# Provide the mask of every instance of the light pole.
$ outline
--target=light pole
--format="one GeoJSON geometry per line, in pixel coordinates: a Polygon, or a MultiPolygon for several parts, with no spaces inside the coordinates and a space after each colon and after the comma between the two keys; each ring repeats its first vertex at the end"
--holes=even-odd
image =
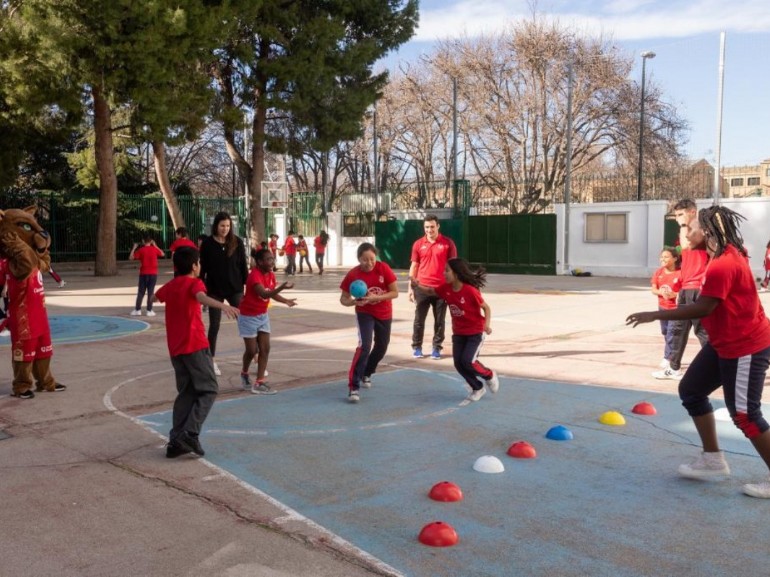
{"type": "Polygon", "coordinates": [[[641,53],[642,61],[641,93],[640,116],[638,153],[637,182],[637,201],[642,201],[642,187],[643,165],[643,145],[644,123],[645,97],[645,82],[646,60],[654,58],[657,55],[651,51],[645,51],[641,53]]]}

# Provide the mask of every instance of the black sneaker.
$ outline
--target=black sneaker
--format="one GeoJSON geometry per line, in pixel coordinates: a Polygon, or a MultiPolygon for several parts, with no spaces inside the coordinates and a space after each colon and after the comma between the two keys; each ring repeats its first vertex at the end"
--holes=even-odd
{"type": "Polygon", "coordinates": [[[17,394],[14,393],[12,396],[22,399],[31,399],[35,397],[35,395],[33,391],[32,390],[28,390],[21,393],[17,394]]]}
{"type": "Polygon", "coordinates": [[[197,437],[193,436],[187,432],[183,432],[175,438],[175,443],[186,450],[200,456],[204,456],[205,453],[197,437]]]}
{"type": "Polygon", "coordinates": [[[184,448],[175,442],[168,442],[166,449],[166,458],[176,458],[183,455],[191,453],[191,451],[184,448]]]}

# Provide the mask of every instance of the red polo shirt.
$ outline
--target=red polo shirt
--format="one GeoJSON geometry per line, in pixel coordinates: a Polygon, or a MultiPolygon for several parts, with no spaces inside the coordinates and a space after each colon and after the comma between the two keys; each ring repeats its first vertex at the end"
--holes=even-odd
{"type": "Polygon", "coordinates": [[[446,282],[443,274],[448,260],[457,257],[457,250],[453,241],[439,233],[435,242],[430,243],[425,235],[413,244],[410,261],[417,264],[416,280],[420,284],[430,287],[438,287],[446,282]]]}

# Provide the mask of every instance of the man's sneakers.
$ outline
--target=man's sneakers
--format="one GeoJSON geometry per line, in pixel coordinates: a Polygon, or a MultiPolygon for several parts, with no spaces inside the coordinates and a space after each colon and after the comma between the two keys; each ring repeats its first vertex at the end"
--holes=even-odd
{"type": "Polygon", "coordinates": [[[152,310],[147,310],[146,315],[148,317],[152,317],[156,316],[156,313],[152,310]]]}
{"type": "Polygon", "coordinates": [[[497,373],[493,369],[492,373],[492,377],[488,380],[485,383],[490,392],[494,394],[498,393],[499,387],[499,379],[497,373]]]}
{"type": "Polygon", "coordinates": [[[486,393],[486,389],[482,387],[481,389],[474,390],[469,394],[466,400],[472,402],[476,402],[480,400],[486,393]]]}
{"type": "Polygon", "coordinates": [[[217,376],[221,376],[221,371],[216,362],[213,362],[213,366],[215,375],[217,376]]]}
{"type": "Polygon", "coordinates": [[[420,358],[424,358],[424,356],[421,348],[419,347],[418,347],[413,350],[413,358],[417,359],[420,358]]]}
{"type": "Polygon", "coordinates": [[[362,379],[361,386],[368,389],[372,387],[372,383],[371,376],[364,376],[362,379]]]}
{"type": "Polygon", "coordinates": [[[706,479],[716,477],[726,476],[730,474],[730,468],[726,461],[722,452],[702,452],[700,456],[692,463],[680,465],[678,471],[680,475],[687,478],[700,479],[706,479]]]}
{"type": "Polygon", "coordinates": [[[770,480],[765,480],[764,482],[753,484],[745,484],[742,489],[745,494],[754,497],[759,498],[770,499],[770,480]]]}
{"type": "Polygon", "coordinates": [[[130,316],[141,316],[141,311],[140,309],[138,310],[132,310],[130,314],[130,316]]]}
{"type": "Polygon", "coordinates": [[[360,395],[358,390],[350,390],[348,396],[348,402],[352,404],[357,404],[360,400],[360,395]]]}
{"type": "Polygon", "coordinates": [[[679,369],[676,370],[669,367],[660,371],[653,372],[652,375],[655,378],[661,380],[679,380],[684,376],[684,372],[679,369]]]}
{"type": "MultiPolygon", "coordinates": [[[[421,347],[417,347],[413,349],[413,358],[417,359],[425,357],[421,347]]],[[[440,349],[434,348],[430,356],[431,360],[439,360],[442,358],[440,349]]]]}
{"type": "Polygon", "coordinates": [[[440,360],[441,358],[441,354],[440,349],[434,348],[431,354],[431,359],[434,360],[440,360]]]}

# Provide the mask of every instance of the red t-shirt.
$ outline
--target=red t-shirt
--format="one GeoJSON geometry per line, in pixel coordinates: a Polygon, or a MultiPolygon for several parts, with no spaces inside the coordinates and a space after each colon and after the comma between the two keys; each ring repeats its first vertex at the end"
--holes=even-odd
{"type": "Polygon", "coordinates": [[[435,288],[445,283],[444,272],[448,260],[457,257],[457,250],[453,241],[447,237],[439,234],[435,242],[430,243],[424,235],[413,244],[410,261],[417,264],[416,280],[422,285],[435,288]]]}
{"type": "MultiPolygon", "coordinates": [[[[380,295],[389,291],[389,286],[398,280],[389,265],[377,260],[371,272],[363,272],[359,265],[350,270],[343,279],[340,285],[341,290],[349,293],[351,283],[356,280],[363,280],[366,284],[368,288],[367,295],[380,295]]],[[[385,300],[377,303],[360,306],[355,306],[356,311],[368,314],[378,319],[383,320],[392,319],[392,300],[385,300]]]]}
{"type": "Polygon", "coordinates": [[[706,251],[702,249],[683,249],[681,252],[681,268],[680,273],[682,289],[699,289],[702,285],[708,260],[708,255],[706,251]]]}
{"type": "MultiPolygon", "coordinates": [[[[681,288],[680,270],[669,271],[664,267],[660,267],[653,275],[651,280],[652,286],[660,290],[667,286],[673,293],[678,293],[681,288]]],[[[673,299],[665,299],[661,294],[657,295],[659,307],[663,309],[673,309],[677,308],[677,299],[675,295],[673,299]]]]}
{"type": "Polygon", "coordinates": [[[169,249],[172,254],[177,250],[182,247],[190,247],[196,249],[198,248],[196,244],[188,238],[180,238],[175,240],[170,246],[169,249]]]}
{"type": "Polygon", "coordinates": [[[722,255],[710,261],[699,296],[716,298],[721,301],[710,315],[704,317],[701,321],[708,334],[710,342],[720,357],[730,359],[753,354],[770,346],[770,323],[760,302],[753,276],[748,261],[735,247],[728,245],[722,255]]]}
{"type": "Polygon", "coordinates": [[[315,251],[317,255],[321,255],[325,253],[325,248],[327,247],[323,244],[320,236],[316,236],[314,240],[314,245],[315,251]]]}
{"type": "Polygon", "coordinates": [[[283,247],[286,255],[296,255],[297,251],[296,244],[292,236],[288,236],[283,247]]]}
{"type": "Polygon", "coordinates": [[[258,268],[253,268],[247,278],[245,294],[239,306],[239,310],[243,315],[252,316],[260,315],[266,313],[269,305],[270,299],[264,299],[259,296],[254,289],[257,284],[261,284],[266,290],[273,290],[276,286],[276,279],[273,272],[264,273],[258,268]]]}
{"type": "Polygon", "coordinates": [[[459,291],[455,291],[450,283],[445,283],[435,288],[437,295],[447,302],[448,310],[451,316],[453,334],[460,335],[473,335],[482,333],[485,325],[485,318],[482,314],[482,305],[484,300],[479,290],[471,285],[463,284],[459,291]]]}
{"type": "Polygon", "coordinates": [[[275,239],[271,239],[268,243],[268,248],[275,257],[276,254],[278,249],[277,244],[277,240],[275,239]]]}
{"type": "Polygon", "coordinates": [[[198,292],[206,293],[205,285],[201,279],[181,274],[163,286],[154,294],[160,302],[166,303],[165,312],[166,329],[169,352],[172,357],[180,355],[193,353],[209,347],[201,314],[201,307],[197,297],[198,292]]]}
{"type": "Polygon", "coordinates": [[[42,273],[36,267],[26,279],[19,281],[11,275],[7,275],[9,304],[8,311],[8,325],[13,342],[38,338],[43,335],[51,333],[45,305],[45,298],[42,273]]]}
{"type": "Polygon", "coordinates": [[[766,250],[764,262],[764,267],[766,271],[770,271],[770,247],[766,250]]]}
{"type": "Polygon", "coordinates": [[[134,251],[133,259],[141,261],[139,273],[141,275],[157,275],[158,271],[158,258],[165,256],[162,250],[156,246],[149,245],[145,245],[138,248],[134,251]]]}

